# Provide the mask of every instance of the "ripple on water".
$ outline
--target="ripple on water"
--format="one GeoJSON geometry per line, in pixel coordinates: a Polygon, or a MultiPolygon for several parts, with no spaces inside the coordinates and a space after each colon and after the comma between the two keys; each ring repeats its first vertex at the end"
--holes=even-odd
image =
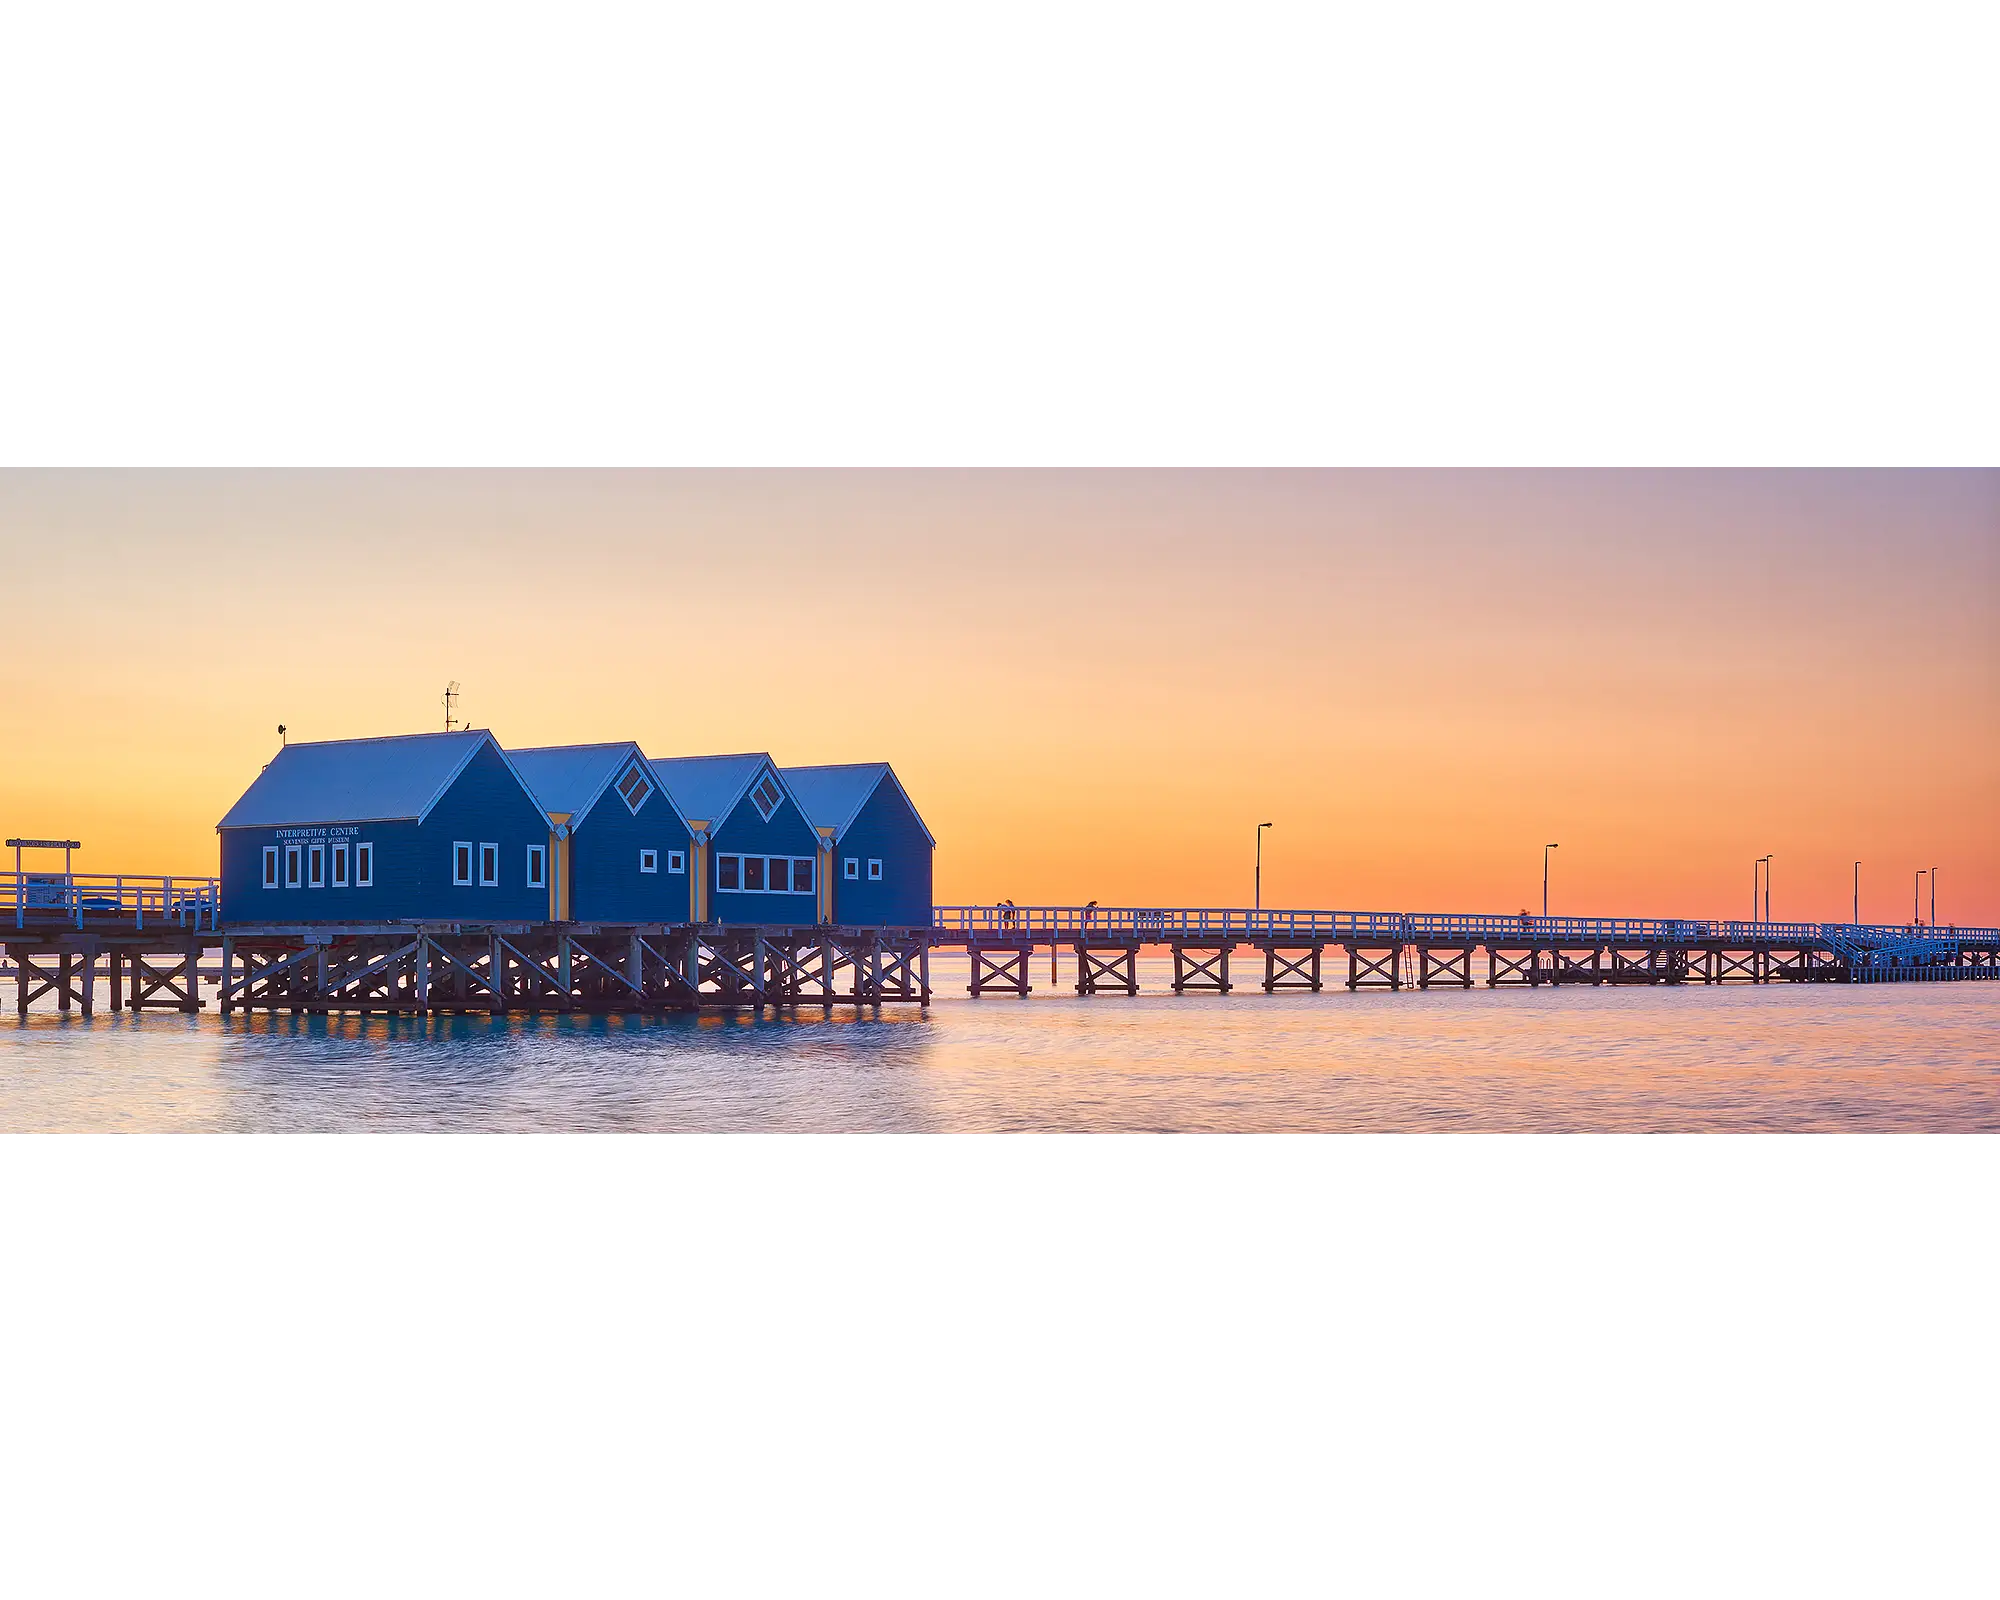
{"type": "Polygon", "coordinates": [[[944,998],[928,1009],[660,1018],[396,1018],[101,1014],[89,1021],[46,1011],[0,1022],[0,1128],[141,1130],[1390,1131],[2000,1131],[2000,983],[1951,985],[1673,990],[1629,989],[1203,996],[944,998]]]}

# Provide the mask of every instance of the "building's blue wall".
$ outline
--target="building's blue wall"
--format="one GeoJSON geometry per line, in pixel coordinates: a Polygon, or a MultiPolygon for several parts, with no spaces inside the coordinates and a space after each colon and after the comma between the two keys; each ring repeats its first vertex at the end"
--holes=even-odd
{"type": "Polygon", "coordinates": [[[720,923],[804,926],[818,922],[816,894],[731,892],[717,889],[717,858],[725,853],[820,858],[818,836],[788,796],[766,822],[747,793],[718,828],[711,830],[708,867],[712,909],[709,920],[720,923]]]}
{"type": "Polygon", "coordinates": [[[527,846],[549,844],[549,822],[490,744],[476,754],[420,828],[413,822],[369,823],[308,829],[231,829],[222,834],[222,920],[235,923],[375,921],[388,920],[547,921],[548,889],[527,887],[527,846]],[[350,845],[363,840],[376,845],[372,888],[284,888],[282,847],[288,843],[331,843],[343,835],[350,845]],[[474,885],[453,885],[453,845],[462,839],[475,845],[474,885]],[[477,885],[477,845],[499,844],[499,886],[477,885]],[[262,847],[280,845],[280,888],[262,889],[262,847]]]}
{"type": "Polygon", "coordinates": [[[929,927],[932,919],[933,847],[917,816],[895,784],[884,777],[833,850],[834,921],[841,926],[929,927]],[[872,858],[883,860],[884,878],[878,882],[867,881],[867,861],[872,858]],[[860,879],[847,880],[843,863],[851,857],[859,862],[860,879]]]}
{"type": "Polygon", "coordinates": [[[635,816],[613,789],[607,789],[572,833],[570,914],[575,921],[626,923],[649,922],[682,923],[689,917],[692,835],[657,786],[635,816]],[[639,870],[641,848],[658,850],[658,873],[646,875],[639,870]],[[679,874],[669,872],[669,852],[680,851],[685,865],[679,874]]]}

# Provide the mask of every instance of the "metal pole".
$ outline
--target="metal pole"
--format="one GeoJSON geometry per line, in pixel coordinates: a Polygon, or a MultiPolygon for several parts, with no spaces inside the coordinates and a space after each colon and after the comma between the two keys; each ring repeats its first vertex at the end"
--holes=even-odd
{"type": "Polygon", "coordinates": [[[1774,870],[1770,857],[1766,857],[1764,884],[1765,901],[1764,906],[1765,914],[1764,919],[1767,924],[1771,922],[1771,895],[1772,879],[1774,870]]]}
{"type": "Polygon", "coordinates": [[[1923,872],[1920,868],[1916,873],[1913,882],[1913,912],[1912,925],[1916,926],[1921,924],[1921,889],[1923,872]]]}
{"type": "Polygon", "coordinates": [[[1263,822],[1257,825],[1256,834],[1256,863],[1253,893],[1253,909],[1261,912],[1261,852],[1262,832],[1273,825],[1269,822],[1263,822]]]}
{"type": "Polygon", "coordinates": [[[1854,866],[1854,884],[1853,921],[1855,925],[1859,926],[1858,901],[1859,861],[1855,861],[1854,866]]]}
{"type": "Polygon", "coordinates": [[[1544,888],[1542,916],[1545,922],[1549,915],[1549,852],[1560,846],[1555,843],[1545,844],[1544,861],[1544,888]]]}
{"type": "Polygon", "coordinates": [[[1936,865],[1929,869],[1930,881],[1930,923],[1934,930],[1938,925],[1936,910],[1936,865]]]}

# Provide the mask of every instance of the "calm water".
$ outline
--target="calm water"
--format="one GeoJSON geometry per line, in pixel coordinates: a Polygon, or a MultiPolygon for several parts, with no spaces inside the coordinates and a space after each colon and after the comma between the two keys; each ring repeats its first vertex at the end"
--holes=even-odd
{"type": "Polygon", "coordinates": [[[0,1017],[0,1130],[1532,1131],[2000,1131],[2000,982],[1932,985],[1739,989],[1510,991],[1206,996],[943,998],[927,1011],[895,1005],[867,1014],[631,1019],[184,1018],[174,1014],[0,1017]]]}

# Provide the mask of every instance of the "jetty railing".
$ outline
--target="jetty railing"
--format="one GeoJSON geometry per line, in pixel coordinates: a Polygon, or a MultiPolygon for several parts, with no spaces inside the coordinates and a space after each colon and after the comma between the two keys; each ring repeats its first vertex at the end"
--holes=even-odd
{"type": "Polygon", "coordinates": [[[67,923],[79,928],[129,925],[137,929],[175,927],[197,932],[217,929],[220,903],[218,879],[208,877],[85,874],[16,871],[0,873],[0,925],[24,929],[32,924],[67,923]]]}
{"type": "Polygon", "coordinates": [[[1213,939],[1392,940],[1397,942],[1562,944],[1593,945],[1718,942],[1733,945],[1849,944],[1913,954],[1913,946],[1949,941],[1989,944],[2000,942],[2000,929],[1826,924],[1802,922],[1525,916],[1500,914],[1447,914],[1284,909],[963,905],[934,907],[933,930],[953,937],[1194,941],[1213,939]]]}

